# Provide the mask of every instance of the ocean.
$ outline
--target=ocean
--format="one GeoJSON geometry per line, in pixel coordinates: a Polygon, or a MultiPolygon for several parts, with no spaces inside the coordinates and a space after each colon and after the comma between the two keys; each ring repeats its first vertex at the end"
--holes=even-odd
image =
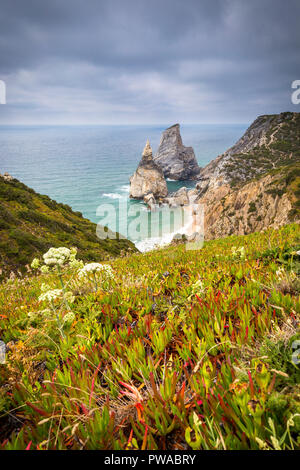
{"type": "MultiPolygon", "coordinates": [[[[169,230],[162,226],[159,213],[152,215],[152,223],[157,229],[153,234],[148,227],[149,213],[142,202],[129,200],[129,179],[137,167],[147,139],[149,139],[154,154],[158,147],[162,131],[170,125],[125,125],[123,126],[0,126],[0,173],[7,172],[41,194],[46,194],[54,200],[70,205],[74,211],[79,211],[87,218],[94,222],[106,225],[113,230],[117,230],[136,243],[141,250],[150,249],[156,243],[160,244],[170,240],[171,234],[179,228],[173,225],[169,230]],[[128,230],[128,226],[135,220],[135,230],[128,230]],[[132,214],[128,218],[128,210],[132,214]]],[[[224,125],[199,125],[181,125],[181,133],[184,145],[193,147],[200,166],[204,166],[235,143],[246,130],[248,124],[224,125]]],[[[168,181],[168,191],[174,191],[183,186],[194,188],[195,182],[180,182],[168,181]]]]}

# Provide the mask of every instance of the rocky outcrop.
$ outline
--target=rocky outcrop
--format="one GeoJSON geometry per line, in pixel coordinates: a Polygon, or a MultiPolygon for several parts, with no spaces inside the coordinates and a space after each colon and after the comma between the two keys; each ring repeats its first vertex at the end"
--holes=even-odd
{"type": "Polygon", "coordinates": [[[143,152],[141,160],[136,171],[130,179],[130,198],[143,199],[146,195],[151,195],[151,205],[153,205],[152,199],[167,197],[168,191],[167,186],[162,169],[153,161],[152,150],[148,140],[143,152]]]}
{"type": "MultiPolygon", "coordinates": [[[[188,190],[184,187],[173,193],[167,195],[166,182],[163,191],[157,193],[150,188],[147,176],[143,174],[147,181],[147,189],[141,197],[151,210],[155,209],[158,203],[168,204],[170,208],[186,206],[186,211],[195,211],[195,205],[203,205],[204,213],[205,238],[210,239],[223,237],[234,234],[241,235],[264,230],[270,227],[275,228],[291,222],[300,222],[300,113],[284,113],[277,115],[258,117],[236,144],[205,167],[201,171],[194,189],[188,190]]],[[[146,165],[159,167],[153,162],[152,156],[146,165]]],[[[172,132],[178,137],[178,132],[174,128],[172,132]]],[[[160,169],[160,179],[164,177],[160,169]]],[[[197,233],[192,236],[197,238],[197,233]]]]}
{"type": "Polygon", "coordinates": [[[6,181],[12,181],[15,179],[8,173],[6,172],[2,175],[0,172],[0,177],[1,177],[6,181]]]}
{"type": "Polygon", "coordinates": [[[150,210],[155,210],[156,208],[156,200],[153,194],[154,193],[150,193],[150,194],[145,195],[143,199],[144,202],[150,210]]]}
{"type": "Polygon", "coordinates": [[[299,221],[300,215],[300,206],[299,193],[296,189],[300,183],[300,113],[282,113],[278,115],[261,116],[255,120],[242,137],[235,145],[214,160],[201,170],[196,187],[198,194],[194,200],[195,203],[204,205],[205,215],[205,239],[218,238],[233,234],[242,235],[255,231],[260,231],[270,227],[276,228],[284,224],[294,221],[299,221]]]}
{"type": "Polygon", "coordinates": [[[164,202],[168,204],[170,208],[171,207],[175,207],[187,205],[189,204],[189,200],[187,188],[186,187],[182,187],[177,191],[173,193],[171,193],[168,197],[164,199],[164,202]]]}
{"type": "Polygon", "coordinates": [[[162,169],[165,177],[176,180],[188,180],[195,179],[198,175],[200,170],[192,147],[186,147],[183,145],[180,133],[180,128],[179,124],[175,124],[163,132],[159,147],[154,159],[155,163],[162,169]]]}
{"type": "Polygon", "coordinates": [[[237,143],[202,169],[199,174],[199,189],[203,190],[208,184],[210,188],[217,188],[224,184],[230,184],[230,186],[236,186],[241,185],[250,180],[261,176],[274,169],[283,165],[288,165],[300,159],[300,113],[285,112],[277,115],[266,115],[260,116],[256,119],[237,143]]]}
{"type": "Polygon", "coordinates": [[[198,196],[198,192],[196,189],[188,191],[186,187],[181,187],[178,191],[168,194],[168,196],[164,198],[160,198],[157,201],[152,193],[151,193],[144,196],[143,200],[150,210],[155,210],[159,204],[159,206],[163,205],[167,205],[171,208],[181,207],[190,205],[196,200],[198,196]]]}
{"type": "Polygon", "coordinates": [[[279,187],[277,178],[269,174],[256,181],[251,182],[238,189],[234,190],[228,187],[221,187],[225,190],[220,194],[209,191],[201,198],[200,203],[204,205],[205,211],[205,239],[211,239],[225,237],[231,235],[243,235],[257,231],[261,231],[270,227],[277,228],[292,221],[290,216],[295,200],[294,196],[284,186],[283,179],[279,187]]]}

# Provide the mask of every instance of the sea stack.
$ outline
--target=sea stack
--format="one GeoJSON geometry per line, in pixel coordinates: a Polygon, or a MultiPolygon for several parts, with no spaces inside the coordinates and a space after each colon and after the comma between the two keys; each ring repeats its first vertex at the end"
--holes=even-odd
{"type": "Polygon", "coordinates": [[[141,160],[136,171],[130,179],[130,197],[137,199],[144,199],[144,196],[153,195],[153,198],[162,198],[167,196],[168,192],[166,181],[164,177],[162,169],[154,162],[151,147],[148,139],[143,152],[141,160]]]}
{"type": "Polygon", "coordinates": [[[180,133],[180,128],[179,124],[175,124],[164,131],[160,143],[157,153],[154,157],[154,161],[162,170],[166,178],[177,180],[193,180],[197,178],[200,170],[192,147],[184,147],[180,133]]]}

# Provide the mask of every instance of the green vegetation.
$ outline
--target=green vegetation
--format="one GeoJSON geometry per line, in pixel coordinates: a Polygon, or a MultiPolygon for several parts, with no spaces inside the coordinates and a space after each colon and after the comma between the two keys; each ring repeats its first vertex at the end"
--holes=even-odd
{"type": "MultiPolygon", "coordinates": [[[[224,168],[231,181],[231,186],[235,188],[247,181],[247,182],[267,174],[278,168],[286,167],[285,171],[289,171],[289,167],[294,165],[300,162],[300,113],[282,113],[278,115],[260,117],[257,126],[263,128],[265,124],[269,127],[265,135],[265,143],[257,145],[249,151],[233,154],[226,163],[224,168]]],[[[259,141],[259,134],[257,138],[259,141]]]]}
{"type": "Polygon", "coordinates": [[[266,193],[271,194],[274,198],[278,197],[282,197],[283,194],[287,194],[289,199],[292,204],[292,208],[289,215],[291,221],[296,221],[300,219],[300,163],[293,163],[288,166],[284,166],[273,170],[269,173],[272,178],[272,181],[266,190],[266,193]]]}
{"type": "Polygon", "coordinates": [[[69,247],[76,246],[82,260],[99,260],[119,255],[123,251],[136,251],[135,246],[127,240],[99,240],[96,235],[96,225],[83,218],[81,213],[75,212],[66,204],[60,204],[52,200],[47,196],[38,194],[17,180],[7,181],[0,176],[0,279],[8,275],[12,271],[16,272],[18,270],[24,273],[26,264],[35,256],[43,253],[52,246],[56,247],[63,246],[69,247]]]}
{"type": "Polygon", "coordinates": [[[84,267],[75,257],[75,252],[61,251],[61,264],[55,265],[53,250],[44,259],[47,265],[43,270],[37,260],[32,264],[43,272],[35,276],[7,281],[0,286],[0,337],[7,345],[6,363],[0,367],[0,446],[5,449],[300,449],[299,351],[300,275],[300,233],[298,225],[293,224],[280,229],[206,242],[202,250],[188,251],[182,243],[145,254],[136,254],[110,261],[109,268],[93,264],[84,267]]]}
{"type": "Polygon", "coordinates": [[[250,202],[248,210],[248,213],[251,213],[256,211],[256,206],[254,202],[252,202],[254,201],[250,202]]]}

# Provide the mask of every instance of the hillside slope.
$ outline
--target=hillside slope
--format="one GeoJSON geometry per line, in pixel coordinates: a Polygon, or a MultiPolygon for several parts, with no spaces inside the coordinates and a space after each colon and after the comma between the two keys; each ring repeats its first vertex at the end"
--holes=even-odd
{"type": "Polygon", "coordinates": [[[10,280],[0,286],[0,337],[7,345],[6,363],[0,367],[0,449],[146,449],[151,450],[230,449],[300,449],[300,389],[299,341],[300,287],[300,227],[295,224],[280,229],[238,237],[209,241],[198,251],[186,251],[184,244],[115,260],[94,278],[85,267],[83,276],[66,265],[62,274],[67,291],[63,297],[54,297],[61,285],[57,270],[34,277],[10,280]],[[111,270],[112,274],[108,279],[100,274],[111,270]]]}
{"type": "Polygon", "coordinates": [[[216,189],[210,189],[197,200],[205,206],[205,239],[218,238],[234,234],[239,235],[248,234],[252,232],[265,230],[269,227],[277,228],[293,221],[298,222],[300,218],[300,164],[283,166],[247,183],[236,189],[224,184],[216,189]]]}
{"type": "Polygon", "coordinates": [[[209,180],[211,187],[214,183],[223,184],[227,183],[233,186],[237,186],[281,166],[293,164],[300,161],[300,113],[285,112],[277,115],[267,115],[261,116],[256,119],[237,143],[223,154],[218,157],[201,170],[200,175],[200,181],[209,180]]]}
{"type": "Polygon", "coordinates": [[[222,237],[233,234],[245,234],[271,227],[275,228],[288,223],[300,220],[300,113],[282,113],[278,115],[262,116],[256,119],[243,136],[234,146],[214,160],[201,170],[199,181],[196,186],[197,190],[196,203],[205,205],[205,232],[206,238],[222,237]]]}
{"type": "Polygon", "coordinates": [[[100,260],[119,255],[123,251],[131,250],[136,251],[134,244],[127,240],[122,239],[110,240],[99,240],[96,234],[96,225],[83,217],[81,213],[75,212],[67,205],[58,203],[47,196],[39,194],[16,179],[0,176],[0,271],[0,278],[12,271],[24,270],[25,265],[30,264],[34,257],[43,253],[49,248],[62,246],[78,248],[79,256],[84,260],[100,260]]]}

